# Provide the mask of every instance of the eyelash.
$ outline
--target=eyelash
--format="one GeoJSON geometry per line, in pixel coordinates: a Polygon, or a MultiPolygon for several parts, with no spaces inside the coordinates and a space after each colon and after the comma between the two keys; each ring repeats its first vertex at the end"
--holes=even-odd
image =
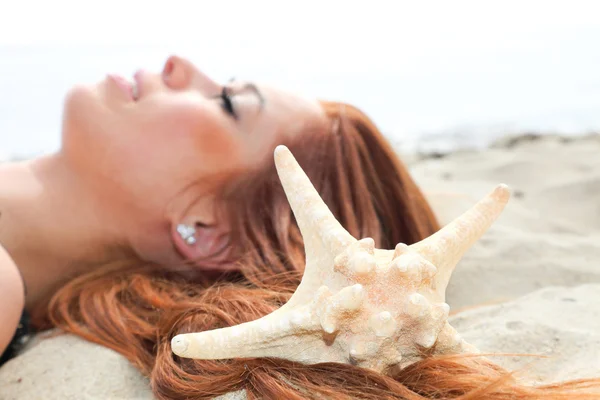
{"type": "Polygon", "coordinates": [[[223,87],[221,93],[219,97],[221,101],[223,110],[228,114],[235,119],[238,119],[238,116],[233,106],[232,100],[231,99],[231,95],[227,87],[223,87]]]}

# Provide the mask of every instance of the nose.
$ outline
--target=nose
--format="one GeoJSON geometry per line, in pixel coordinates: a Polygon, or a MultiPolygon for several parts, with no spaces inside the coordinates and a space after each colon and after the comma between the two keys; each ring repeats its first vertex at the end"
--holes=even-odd
{"type": "Polygon", "coordinates": [[[163,79],[168,87],[177,90],[191,88],[196,89],[208,96],[216,95],[222,90],[220,85],[198,69],[188,60],[184,58],[176,56],[170,56],[165,63],[162,74],[163,79]]]}

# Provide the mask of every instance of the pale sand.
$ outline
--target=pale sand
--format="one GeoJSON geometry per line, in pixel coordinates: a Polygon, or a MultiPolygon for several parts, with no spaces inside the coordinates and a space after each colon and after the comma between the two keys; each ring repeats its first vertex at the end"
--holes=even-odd
{"type": "MultiPolygon", "coordinates": [[[[485,352],[528,353],[550,356],[546,359],[513,356],[493,358],[510,369],[528,367],[521,375],[526,380],[549,382],[600,375],[600,135],[566,141],[557,137],[506,139],[486,151],[458,151],[440,158],[406,157],[416,179],[425,191],[441,221],[446,223],[471,206],[498,183],[508,183],[515,194],[501,218],[458,266],[448,291],[448,301],[454,311],[463,310],[452,317],[452,323],[466,339],[485,352]]],[[[0,370],[0,400],[65,399],[152,399],[147,380],[120,356],[111,351],[68,336],[42,341],[0,370]]]]}

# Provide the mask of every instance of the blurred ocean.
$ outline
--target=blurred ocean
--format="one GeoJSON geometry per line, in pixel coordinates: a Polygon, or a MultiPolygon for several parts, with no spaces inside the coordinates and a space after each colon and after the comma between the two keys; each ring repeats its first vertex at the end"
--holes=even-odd
{"type": "MultiPolygon", "coordinates": [[[[356,105],[366,111],[395,144],[404,149],[443,150],[467,146],[483,146],[498,136],[523,132],[579,134],[600,130],[600,27],[591,8],[576,7],[574,2],[550,7],[548,2],[507,2],[495,8],[475,9],[480,3],[470,2],[471,17],[449,6],[414,8],[407,12],[394,13],[379,3],[367,8],[349,6],[339,13],[333,8],[321,13],[288,10],[275,20],[259,12],[249,17],[250,9],[227,15],[229,3],[211,4],[209,19],[205,7],[194,16],[189,12],[181,13],[186,20],[165,19],[160,25],[140,26],[137,36],[129,31],[110,29],[126,24],[128,14],[85,30],[96,18],[76,22],[79,31],[58,31],[62,22],[58,21],[49,40],[42,33],[27,36],[26,29],[10,37],[18,27],[9,12],[0,17],[0,159],[12,156],[26,157],[54,150],[58,147],[62,105],[65,93],[74,83],[99,81],[110,71],[130,76],[138,67],[159,71],[168,54],[187,56],[215,79],[225,81],[232,77],[266,82],[311,96],[345,101],[356,105]],[[9,32],[6,24],[12,21],[14,29],[9,32]]],[[[32,23],[40,25],[47,20],[40,18],[32,23]]],[[[161,18],[160,9],[153,18],[161,18]]]]}

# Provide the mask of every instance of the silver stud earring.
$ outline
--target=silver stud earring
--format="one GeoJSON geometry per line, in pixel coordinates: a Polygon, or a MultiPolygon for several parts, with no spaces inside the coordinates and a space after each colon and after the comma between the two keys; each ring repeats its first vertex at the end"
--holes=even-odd
{"type": "Polygon", "coordinates": [[[196,232],[196,228],[194,226],[183,224],[178,224],[176,229],[178,233],[181,237],[188,245],[192,245],[196,243],[196,239],[195,236],[196,232]]]}

